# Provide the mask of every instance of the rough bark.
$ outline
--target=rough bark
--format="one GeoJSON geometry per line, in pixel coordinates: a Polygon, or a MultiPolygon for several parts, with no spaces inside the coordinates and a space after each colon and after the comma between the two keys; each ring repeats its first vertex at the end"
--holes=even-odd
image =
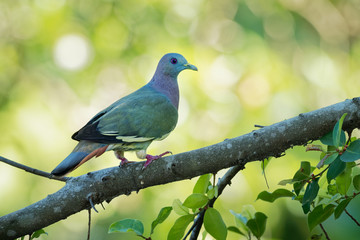
{"type": "Polygon", "coordinates": [[[303,145],[312,140],[316,140],[331,130],[344,112],[349,113],[345,119],[343,128],[348,131],[360,127],[360,98],[355,98],[310,112],[301,114],[296,117],[253,131],[247,134],[199,149],[174,155],[157,160],[144,170],[142,168],[143,163],[133,163],[121,168],[115,167],[105,169],[69,179],[64,187],[58,191],[31,205],[7,215],[0,217],[0,239],[13,239],[33,232],[54,223],[80,211],[91,207],[89,197],[95,205],[110,200],[120,195],[128,195],[132,192],[153,186],[191,178],[207,173],[214,173],[222,169],[237,165],[244,165],[248,162],[259,160],[272,156],[279,157],[288,149],[296,145],[303,145]]]}

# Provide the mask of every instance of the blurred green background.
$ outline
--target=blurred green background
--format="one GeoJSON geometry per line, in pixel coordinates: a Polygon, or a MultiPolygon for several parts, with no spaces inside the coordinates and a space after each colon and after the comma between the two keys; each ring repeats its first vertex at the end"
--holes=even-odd
{"type": "MultiPolygon", "coordinates": [[[[95,114],[119,98],[142,86],[150,79],[160,58],[167,52],[178,52],[199,68],[199,72],[184,71],[179,77],[181,96],[179,125],[168,138],[150,145],[149,153],[153,155],[170,149],[174,154],[213,144],[254,130],[254,124],[267,125],[359,95],[360,83],[360,0],[283,0],[279,1],[265,0],[185,0],[181,1],[139,0],[126,1],[18,0],[2,0],[0,6],[0,155],[41,170],[50,171],[72,150],[76,143],[69,137],[95,114]]],[[[300,204],[290,200],[279,200],[272,204],[255,200],[258,193],[266,188],[259,161],[247,165],[227,189],[214,206],[222,212],[226,225],[234,225],[234,219],[229,210],[240,212],[244,204],[253,204],[257,210],[265,212],[269,218],[264,239],[308,239],[310,235],[300,204]]],[[[135,218],[144,221],[146,234],[150,231],[150,224],[161,208],[172,204],[173,199],[178,198],[183,201],[191,192],[196,178],[163,186],[158,186],[115,199],[97,214],[93,214],[92,239],[136,239],[132,233],[107,235],[107,228],[111,223],[124,218],[135,218]]],[[[4,215],[33,203],[60,189],[63,183],[42,178],[0,163],[0,215],[4,215]]],[[[316,162],[319,153],[305,153],[303,147],[296,147],[281,158],[272,161],[266,171],[271,191],[277,188],[280,180],[292,177],[302,160],[316,162]]],[[[82,212],[44,229],[50,234],[41,239],[86,239],[87,211],[82,212]]],[[[332,239],[356,239],[360,231],[345,214],[335,223],[332,216],[324,225],[332,239]]],[[[75,176],[119,164],[111,152],[86,164],[70,175],[75,176]]],[[[153,239],[166,239],[167,233],[176,218],[175,213],[154,231],[153,239]]],[[[360,219],[360,203],[358,198],[350,204],[349,211],[360,219]]],[[[227,239],[239,239],[235,234],[230,233],[227,239]]],[[[135,155],[128,154],[129,159],[135,159],[135,155]]],[[[322,233],[319,228],[312,233],[322,233]]],[[[223,170],[217,176],[222,176],[223,170]]]]}

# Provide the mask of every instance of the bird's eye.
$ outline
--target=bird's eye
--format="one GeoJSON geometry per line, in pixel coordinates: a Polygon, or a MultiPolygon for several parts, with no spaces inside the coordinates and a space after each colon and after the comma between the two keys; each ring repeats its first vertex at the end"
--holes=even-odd
{"type": "Polygon", "coordinates": [[[173,64],[176,64],[177,63],[177,59],[175,58],[171,58],[170,62],[173,64]]]}

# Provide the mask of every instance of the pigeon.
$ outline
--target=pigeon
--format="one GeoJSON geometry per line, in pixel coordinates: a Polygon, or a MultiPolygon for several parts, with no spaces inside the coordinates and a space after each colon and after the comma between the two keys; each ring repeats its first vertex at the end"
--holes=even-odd
{"type": "Polygon", "coordinates": [[[50,173],[56,176],[63,176],[74,170],[87,161],[94,157],[98,157],[107,151],[113,150],[115,155],[121,162],[121,166],[129,162],[124,156],[124,151],[136,151],[136,156],[140,159],[146,159],[144,166],[145,169],[152,161],[172,152],[167,151],[159,155],[149,155],[146,151],[150,144],[155,140],[162,140],[168,136],[175,128],[178,119],[179,91],[177,78],[179,73],[186,69],[197,71],[197,67],[188,63],[186,59],[181,55],[177,53],[168,53],[161,58],[152,79],[144,86],[132,93],[118,100],[108,107],[97,114],[83,127],[72,135],[72,139],[79,141],[74,150],[50,173]]]}

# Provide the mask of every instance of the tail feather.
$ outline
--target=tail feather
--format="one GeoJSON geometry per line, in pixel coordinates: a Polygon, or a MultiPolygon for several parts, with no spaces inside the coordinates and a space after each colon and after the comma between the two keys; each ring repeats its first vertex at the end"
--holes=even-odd
{"type": "Polygon", "coordinates": [[[107,147],[108,146],[106,146],[96,149],[81,160],[79,164],[76,166],[75,167],[73,170],[80,166],[81,165],[95,156],[95,157],[99,157],[100,156],[106,151],[107,147]]]}
{"type": "Polygon", "coordinates": [[[103,154],[107,149],[108,145],[100,144],[87,141],[80,141],[79,143],[71,153],[50,173],[56,176],[62,176],[67,174],[74,170],[81,165],[95,156],[96,157],[97,157],[103,154]]]}
{"type": "Polygon", "coordinates": [[[84,152],[72,152],[50,173],[56,176],[61,176],[65,175],[70,172],[74,170],[85,157],[89,155],[88,153],[84,152]]]}

